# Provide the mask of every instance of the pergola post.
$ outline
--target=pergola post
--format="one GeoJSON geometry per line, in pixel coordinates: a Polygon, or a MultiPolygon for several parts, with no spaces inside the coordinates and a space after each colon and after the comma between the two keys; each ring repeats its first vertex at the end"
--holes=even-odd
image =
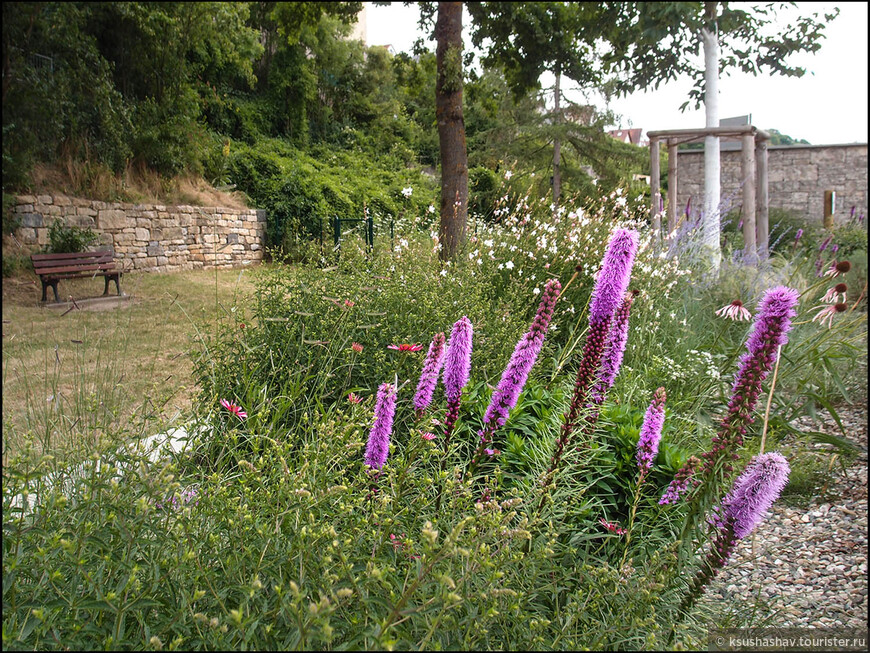
{"type": "Polygon", "coordinates": [[[649,140],[650,154],[650,174],[651,196],[651,225],[654,235],[656,244],[660,243],[661,237],[661,210],[660,167],[660,142],[656,137],[649,140]]]}
{"type": "Polygon", "coordinates": [[[766,261],[769,255],[769,198],[768,175],[768,141],[758,135],[756,142],[756,159],[758,186],[757,199],[756,234],[757,249],[760,260],[766,261]]]}
{"type": "Polygon", "coordinates": [[[744,264],[749,265],[755,265],[757,261],[756,232],[756,181],[755,135],[751,133],[742,135],[742,163],[743,191],[743,212],[742,210],[744,245],[744,264]]]}
{"type": "Polygon", "coordinates": [[[667,220],[667,238],[669,242],[677,226],[677,204],[678,182],[677,164],[678,162],[678,145],[676,141],[668,139],[668,197],[667,220]]]}

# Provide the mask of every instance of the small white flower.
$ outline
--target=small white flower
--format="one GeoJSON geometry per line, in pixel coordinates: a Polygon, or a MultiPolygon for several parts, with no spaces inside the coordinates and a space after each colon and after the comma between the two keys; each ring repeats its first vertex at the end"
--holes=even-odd
{"type": "Polygon", "coordinates": [[[512,171],[508,170],[507,172],[506,170],[504,177],[506,180],[510,180],[513,174],[512,171]]]}
{"type": "Polygon", "coordinates": [[[533,292],[534,295],[538,295],[540,293],[540,289],[536,287],[537,288],[534,288],[532,292],[533,292]]]}
{"type": "Polygon", "coordinates": [[[514,268],[514,263],[510,260],[504,264],[507,269],[509,269],[509,270],[514,268]]]}
{"type": "Polygon", "coordinates": [[[447,271],[446,269],[442,269],[440,272],[440,274],[442,277],[446,277],[447,275],[447,271]]]}
{"type": "Polygon", "coordinates": [[[430,214],[435,213],[435,206],[430,204],[427,210],[430,214]]]}

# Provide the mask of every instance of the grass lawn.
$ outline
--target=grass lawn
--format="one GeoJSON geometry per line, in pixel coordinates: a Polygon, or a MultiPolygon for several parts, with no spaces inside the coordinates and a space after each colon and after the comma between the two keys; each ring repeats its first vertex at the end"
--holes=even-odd
{"type": "MultiPolygon", "coordinates": [[[[3,280],[3,462],[29,432],[47,450],[55,450],[82,437],[93,438],[110,427],[124,426],[133,431],[136,425],[175,419],[190,405],[195,393],[188,354],[197,344],[197,333],[213,333],[218,322],[233,317],[244,321],[245,299],[253,293],[255,268],[156,273],[134,272],[124,275],[121,289],[133,299],[113,308],[73,310],[69,312],[40,306],[41,286],[35,273],[27,272],[3,280]]],[[[59,290],[62,300],[70,296],[79,299],[101,295],[103,287],[102,279],[60,281],[59,290]]]]}

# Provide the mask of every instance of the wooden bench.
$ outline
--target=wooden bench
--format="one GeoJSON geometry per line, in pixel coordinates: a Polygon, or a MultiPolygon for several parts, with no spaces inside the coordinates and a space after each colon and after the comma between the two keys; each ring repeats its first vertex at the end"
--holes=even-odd
{"type": "Polygon", "coordinates": [[[57,283],[61,279],[83,278],[103,276],[105,281],[104,296],[108,294],[110,280],[114,280],[119,297],[121,293],[119,281],[122,271],[116,267],[112,252],[107,250],[89,252],[48,254],[32,254],[30,258],[33,264],[34,270],[42,282],[42,302],[46,301],[47,288],[51,286],[54,292],[55,301],[59,302],[57,283]]]}

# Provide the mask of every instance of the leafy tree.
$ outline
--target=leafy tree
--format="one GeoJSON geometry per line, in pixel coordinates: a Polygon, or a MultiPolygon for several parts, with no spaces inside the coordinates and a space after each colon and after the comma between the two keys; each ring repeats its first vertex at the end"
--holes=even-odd
{"type": "MultiPolygon", "coordinates": [[[[720,2],[601,2],[601,24],[607,28],[603,37],[610,46],[603,58],[604,69],[611,74],[608,83],[609,93],[624,94],[651,87],[656,88],[664,81],[686,74],[696,82],[683,109],[693,103],[698,108],[703,101],[707,110],[707,127],[718,126],[718,77],[724,70],[735,69],[756,75],[763,72],[800,77],[806,72],[803,68],[788,64],[788,56],[797,52],[816,52],[821,46],[825,24],[838,16],[838,9],[820,19],[818,13],[796,17],[784,26],[775,23],[778,14],[796,3],[769,3],[762,5],[720,2]],[[705,66],[698,66],[697,57],[702,43],[705,49],[705,66]]],[[[707,137],[705,144],[705,209],[703,215],[702,236],[711,269],[718,272],[721,255],[719,247],[719,172],[718,137],[707,137]]]]}

